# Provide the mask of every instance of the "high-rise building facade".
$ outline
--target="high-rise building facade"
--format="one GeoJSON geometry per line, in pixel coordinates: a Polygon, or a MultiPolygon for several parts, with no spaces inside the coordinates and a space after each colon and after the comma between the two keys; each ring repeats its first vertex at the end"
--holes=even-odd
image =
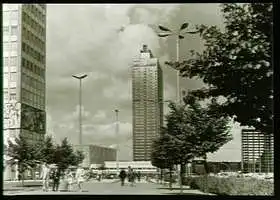
{"type": "Polygon", "coordinates": [[[242,170],[246,172],[273,172],[273,162],[274,156],[273,146],[274,140],[272,135],[262,133],[253,129],[242,129],[242,133],[241,131],[242,137],[242,170]]]}
{"type": "Polygon", "coordinates": [[[132,68],[132,85],[133,127],[133,161],[150,161],[151,150],[152,144],[154,139],[160,135],[160,129],[163,124],[163,88],[162,71],[159,65],[159,62],[157,58],[154,58],[151,52],[148,48],[147,45],[143,45],[143,49],[141,50],[139,58],[135,59],[132,68]]]}
{"type": "Polygon", "coordinates": [[[46,81],[45,77],[46,65],[46,4],[3,4],[3,22],[2,26],[3,34],[3,66],[4,84],[3,88],[4,98],[4,144],[8,139],[12,139],[16,137],[20,134],[30,142],[34,143],[44,138],[46,127],[45,99],[46,93],[45,87],[46,81]]]}

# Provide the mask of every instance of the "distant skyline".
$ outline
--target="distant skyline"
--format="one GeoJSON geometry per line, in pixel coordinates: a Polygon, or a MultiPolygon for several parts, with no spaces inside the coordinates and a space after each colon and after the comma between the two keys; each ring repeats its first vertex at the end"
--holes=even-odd
{"type": "MultiPolygon", "coordinates": [[[[163,71],[164,100],[176,100],[176,71],[163,64],[166,60],[174,60],[176,51],[174,38],[163,39],[158,37],[150,24],[162,24],[174,29],[179,27],[181,23],[188,22],[192,25],[198,24],[215,25],[223,29],[223,19],[220,11],[219,4],[112,4],[99,4],[85,5],[79,4],[71,5],[63,4],[47,5],[47,70],[46,74],[47,94],[46,104],[47,116],[47,133],[55,136],[58,141],[67,136],[73,144],[78,143],[79,136],[78,115],[78,92],[79,86],[77,81],[72,78],[72,74],[87,73],[88,77],[83,82],[83,140],[90,144],[97,144],[114,147],[116,143],[115,130],[115,107],[120,110],[119,116],[120,124],[119,138],[120,144],[120,160],[132,160],[132,94],[130,65],[132,65],[132,59],[137,56],[143,44],[147,44],[154,54],[160,61],[163,71]]],[[[238,124],[234,124],[232,131],[234,139],[223,147],[217,153],[208,156],[209,160],[224,160],[241,161],[241,155],[240,135],[241,129],[238,124]]],[[[187,36],[181,43],[180,56],[181,60],[187,58],[191,49],[199,51],[203,50],[203,44],[199,36],[187,36]]],[[[202,86],[202,82],[198,80],[184,80],[181,87],[187,89],[195,89],[202,86]]],[[[166,115],[168,110],[166,104],[164,110],[166,115]]]]}

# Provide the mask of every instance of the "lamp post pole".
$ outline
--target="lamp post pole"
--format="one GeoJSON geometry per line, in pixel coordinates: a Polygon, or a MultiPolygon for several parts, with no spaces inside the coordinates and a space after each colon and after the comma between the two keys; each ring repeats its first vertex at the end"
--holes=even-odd
{"type": "Polygon", "coordinates": [[[116,165],[117,173],[119,173],[119,138],[118,140],[119,132],[119,121],[118,116],[119,110],[117,109],[115,109],[116,119],[116,132],[117,148],[116,161],[116,165]]]}
{"type": "Polygon", "coordinates": [[[79,144],[82,145],[82,108],[81,110],[82,102],[82,79],[86,78],[88,76],[85,74],[80,76],[74,75],[72,75],[72,77],[78,79],[79,81],[79,144]]]}
{"type": "MultiPolygon", "coordinates": [[[[180,39],[184,39],[184,35],[187,34],[195,34],[200,32],[200,30],[195,30],[183,32],[183,30],[187,29],[189,25],[189,23],[183,23],[178,31],[173,31],[170,29],[166,27],[160,25],[158,26],[161,31],[163,31],[163,32],[158,34],[159,37],[167,37],[173,35],[177,36],[176,37],[176,63],[179,63],[180,53],[179,54],[180,46],[180,39]]],[[[180,83],[180,71],[178,68],[177,73],[177,85],[176,89],[177,96],[176,94],[177,99],[177,103],[181,104],[181,100],[180,83]]],[[[179,165],[176,166],[178,175],[178,181],[180,185],[181,189],[181,193],[182,191],[182,186],[181,175],[180,177],[181,169],[180,171],[181,166],[179,165]]]]}

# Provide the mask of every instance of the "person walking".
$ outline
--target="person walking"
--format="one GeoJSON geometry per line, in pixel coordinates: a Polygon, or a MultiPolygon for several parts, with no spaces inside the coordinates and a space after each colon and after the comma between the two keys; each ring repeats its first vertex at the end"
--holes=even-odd
{"type": "Polygon", "coordinates": [[[127,175],[126,174],[125,170],[121,170],[119,176],[121,180],[121,186],[124,186],[125,179],[127,175]]]}
{"type": "Polygon", "coordinates": [[[43,180],[43,191],[48,191],[49,187],[50,170],[50,169],[47,163],[43,163],[42,167],[41,176],[40,178],[43,180]]]}
{"type": "Polygon", "coordinates": [[[51,176],[51,177],[53,181],[53,186],[52,190],[54,191],[58,191],[59,184],[60,178],[60,173],[58,168],[55,168],[52,173],[51,176]]]}
{"type": "Polygon", "coordinates": [[[142,181],[141,180],[141,174],[139,170],[137,173],[138,182],[142,181]]]}
{"type": "Polygon", "coordinates": [[[128,181],[130,182],[130,186],[134,186],[135,176],[135,174],[132,168],[129,166],[128,169],[128,181]]]}
{"type": "Polygon", "coordinates": [[[83,176],[84,172],[81,166],[78,166],[76,173],[76,176],[75,176],[77,183],[77,185],[79,189],[79,191],[82,191],[82,189],[81,185],[83,182],[84,181],[83,176]]]}
{"type": "Polygon", "coordinates": [[[73,174],[70,169],[67,169],[66,174],[65,172],[65,177],[68,183],[68,191],[71,191],[72,190],[72,186],[74,182],[74,178],[73,174]]]}

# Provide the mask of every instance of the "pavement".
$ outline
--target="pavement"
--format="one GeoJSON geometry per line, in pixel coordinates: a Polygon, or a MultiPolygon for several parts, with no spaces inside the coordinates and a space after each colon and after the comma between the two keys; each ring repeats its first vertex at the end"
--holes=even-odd
{"type": "MultiPolygon", "coordinates": [[[[53,192],[54,191],[43,192],[41,187],[35,186],[32,187],[18,188],[20,190],[12,190],[7,187],[8,183],[4,183],[4,188],[3,195],[62,195],[173,195],[180,194],[180,187],[176,185],[173,185],[173,189],[171,191],[166,185],[142,181],[140,182],[136,182],[135,186],[131,186],[127,183],[125,183],[125,186],[121,186],[120,182],[117,180],[102,180],[101,182],[95,181],[84,182],[82,185],[82,191],[78,191],[78,189],[76,185],[73,186],[72,191],[68,192],[59,192],[61,191],[53,192]]],[[[194,190],[189,188],[188,186],[184,186],[183,191],[183,195],[208,195],[198,190],[194,190]]]]}

